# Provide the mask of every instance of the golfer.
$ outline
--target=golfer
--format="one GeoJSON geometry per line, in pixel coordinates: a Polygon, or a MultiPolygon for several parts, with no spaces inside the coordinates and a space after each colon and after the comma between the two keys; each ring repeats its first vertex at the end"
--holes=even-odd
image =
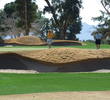
{"type": "Polygon", "coordinates": [[[101,33],[97,33],[94,35],[96,47],[98,49],[100,49],[101,40],[102,38],[102,34],[101,33]]]}
{"type": "Polygon", "coordinates": [[[53,32],[50,30],[49,30],[47,34],[47,39],[48,47],[51,48],[52,42],[52,40],[54,36],[53,32]]]}

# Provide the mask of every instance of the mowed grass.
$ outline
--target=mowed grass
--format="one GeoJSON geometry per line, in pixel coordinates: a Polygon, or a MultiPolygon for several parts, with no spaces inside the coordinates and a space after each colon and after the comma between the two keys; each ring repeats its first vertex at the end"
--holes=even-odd
{"type": "Polygon", "coordinates": [[[0,73],[0,95],[18,94],[32,93],[43,92],[56,92],[73,91],[101,91],[110,90],[110,73],[51,73],[33,74],[12,74],[0,73]]]}
{"type": "Polygon", "coordinates": [[[1,45],[0,50],[1,51],[24,51],[37,50],[47,49],[49,47],[45,46],[9,46],[5,47],[7,46],[2,47],[1,45]]]}
{"type": "MultiPolygon", "coordinates": [[[[79,46],[75,46],[75,48],[90,49],[96,49],[96,47],[95,43],[85,42],[83,42],[87,45],[79,46]]],[[[101,44],[100,47],[100,49],[110,49],[110,45],[108,44],[101,44]]]]}
{"type": "MultiPolygon", "coordinates": [[[[48,46],[12,46],[2,47],[1,45],[0,50],[1,51],[16,51],[29,50],[27,51],[32,50],[37,50],[48,49],[48,46]]],[[[65,48],[63,47],[75,48],[88,49],[96,49],[95,43],[85,42],[83,42],[87,45],[79,46],[52,46],[52,48],[65,48]]],[[[101,49],[110,49],[110,45],[106,44],[101,44],[101,49]]]]}

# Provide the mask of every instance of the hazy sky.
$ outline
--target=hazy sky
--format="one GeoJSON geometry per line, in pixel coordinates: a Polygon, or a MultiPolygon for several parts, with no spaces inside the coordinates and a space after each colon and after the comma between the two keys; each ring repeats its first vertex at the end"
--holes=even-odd
{"type": "MultiPolygon", "coordinates": [[[[96,17],[96,16],[100,15],[100,14],[99,10],[103,8],[102,7],[100,3],[100,0],[82,0],[83,2],[83,9],[81,9],[81,13],[80,14],[82,18],[82,21],[88,23],[86,24],[96,25],[97,23],[92,21],[91,19],[92,17],[96,17]]],[[[2,7],[7,3],[8,3],[16,0],[0,0],[0,8],[4,8],[2,7]]],[[[45,1],[43,0],[36,0],[38,5],[39,5],[39,8],[42,9],[44,5],[46,5],[45,1]]]]}

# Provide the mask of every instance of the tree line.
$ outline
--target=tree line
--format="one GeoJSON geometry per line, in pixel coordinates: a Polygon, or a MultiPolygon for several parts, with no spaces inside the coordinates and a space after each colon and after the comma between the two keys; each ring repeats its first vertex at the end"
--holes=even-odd
{"type": "MultiPolygon", "coordinates": [[[[6,4],[3,9],[0,10],[0,36],[3,37],[8,36],[8,34],[11,38],[15,38],[23,35],[29,35],[30,32],[34,32],[35,35],[39,35],[42,37],[44,36],[45,38],[45,35],[49,29],[52,29],[55,34],[56,37],[54,38],[59,39],[63,39],[76,40],[76,34],[79,34],[81,30],[82,26],[81,18],[80,14],[80,10],[82,7],[82,0],[45,0],[43,1],[47,3],[47,6],[44,7],[43,11],[39,11],[38,6],[35,0],[15,0],[15,2],[11,2],[6,4]],[[50,19],[45,17],[45,13],[49,13],[53,16],[50,19]]],[[[95,21],[99,21],[99,24],[95,32],[93,32],[94,34],[98,32],[102,33],[105,37],[110,36],[110,0],[101,0],[101,3],[104,9],[104,11],[101,11],[101,15],[92,19],[95,21]]]]}
{"type": "Polygon", "coordinates": [[[5,5],[3,10],[0,10],[0,35],[3,37],[9,35],[13,38],[18,37],[22,35],[29,35],[29,32],[35,32],[35,34],[39,34],[42,36],[49,30],[47,29],[52,29],[56,35],[55,39],[76,39],[76,34],[80,33],[81,29],[81,24],[80,9],[82,6],[82,1],[80,0],[45,0],[43,1],[47,3],[47,6],[44,7],[43,11],[39,11],[38,6],[35,0],[15,0],[15,2],[12,2],[8,3],[5,5]],[[48,13],[52,14],[52,17],[49,19],[44,17],[44,16],[42,15],[46,13],[48,13]]]}
{"type": "Polygon", "coordinates": [[[97,27],[96,28],[96,29],[93,33],[93,35],[97,33],[101,33],[102,34],[104,39],[106,39],[110,40],[110,0],[101,0],[101,4],[104,9],[105,10],[100,10],[101,14],[100,16],[92,18],[94,22],[95,21],[98,21],[99,23],[97,27]]]}

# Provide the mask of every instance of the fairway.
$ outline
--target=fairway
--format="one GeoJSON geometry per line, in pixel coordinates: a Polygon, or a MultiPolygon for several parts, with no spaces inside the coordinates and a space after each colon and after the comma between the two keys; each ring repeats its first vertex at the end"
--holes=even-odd
{"type": "Polygon", "coordinates": [[[0,95],[17,94],[35,93],[48,92],[57,92],[74,91],[101,91],[110,90],[110,73],[51,73],[33,74],[2,74],[1,72],[0,77],[0,95]]]}
{"type": "MultiPolygon", "coordinates": [[[[24,51],[37,50],[48,49],[48,46],[6,46],[2,47],[1,45],[0,50],[1,51],[24,51]]],[[[96,43],[84,42],[85,45],[79,46],[73,46],[75,45],[67,46],[52,46],[52,48],[65,48],[63,47],[68,48],[75,48],[88,49],[96,49],[95,44],[96,43]]],[[[110,49],[110,45],[106,44],[101,44],[101,49],[110,49]]]]}
{"type": "Polygon", "coordinates": [[[12,47],[0,47],[0,51],[2,52],[3,51],[24,51],[37,50],[47,49],[46,45],[45,47],[43,47],[45,46],[41,47],[37,46],[39,47],[33,46],[14,46],[12,47]]]}

